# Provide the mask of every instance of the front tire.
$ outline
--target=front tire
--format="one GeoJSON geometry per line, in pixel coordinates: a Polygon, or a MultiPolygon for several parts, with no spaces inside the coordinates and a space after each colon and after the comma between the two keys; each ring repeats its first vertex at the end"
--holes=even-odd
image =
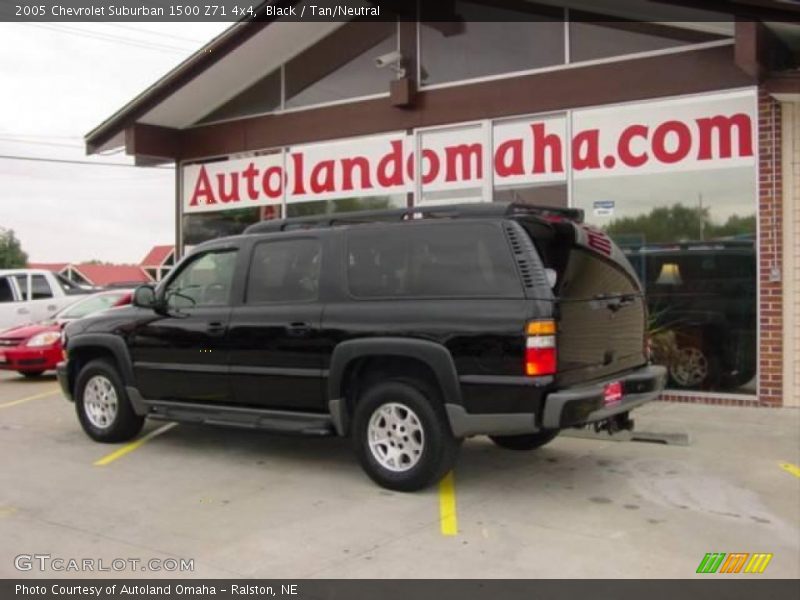
{"type": "Polygon", "coordinates": [[[406,492],[417,491],[437,482],[453,468],[461,444],[453,435],[437,394],[420,383],[403,380],[389,380],[370,387],[359,400],[355,410],[353,425],[353,443],[361,465],[370,478],[384,488],[406,492]]]}
{"type": "Polygon", "coordinates": [[[509,436],[488,436],[497,446],[502,448],[517,451],[528,451],[536,449],[547,444],[557,437],[561,430],[556,429],[554,430],[543,430],[535,433],[509,436]]]}
{"type": "Polygon", "coordinates": [[[75,395],[76,412],[80,423],[87,435],[96,441],[106,443],[127,441],[138,435],[144,425],[144,418],[135,414],[121,379],[114,365],[105,360],[98,359],[90,362],[81,369],[76,382],[75,395]]]}

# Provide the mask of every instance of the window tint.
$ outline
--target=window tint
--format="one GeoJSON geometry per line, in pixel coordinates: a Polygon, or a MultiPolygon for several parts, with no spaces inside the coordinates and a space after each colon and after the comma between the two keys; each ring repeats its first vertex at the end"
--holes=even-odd
{"type": "Polygon", "coordinates": [[[376,229],[351,231],[348,235],[348,280],[351,293],[358,297],[522,297],[522,289],[507,242],[500,228],[484,223],[403,224],[376,229]]]}
{"type": "Polygon", "coordinates": [[[48,282],[44,275],[32,275],[31,279],[32,283],[32,300],[52,298],[53,294],[48,282]]]}
{"type": "Polygon", "coordinates": [[[0,278],[0,303],[14,302],[15,301],[12,288],[10,278],[0,278]]]}
{"type": "Polygon", "coordinates": [[[321,252],[319,241],[314,239],[296,239],[262,243],[255,247],[252,258],[249,276],[246,303],[311,301],[318,298],[321,252]]]}
{"type": "Polygon", "coordinates": [[[231,250],[217,252],[210,252],[199,256],[185,267],[168,285],[166,291],[166,296],[169,306],[177,309],[190,308],[196,306],[213,306],[229,304],[235,266],[236,252],[231,250]]]}
{"type": "Polygon", "coordinates": [[[22,301],[26,301],[29,300],[28,287],[28,274],[15,275],[17,284],[22,301]]]}

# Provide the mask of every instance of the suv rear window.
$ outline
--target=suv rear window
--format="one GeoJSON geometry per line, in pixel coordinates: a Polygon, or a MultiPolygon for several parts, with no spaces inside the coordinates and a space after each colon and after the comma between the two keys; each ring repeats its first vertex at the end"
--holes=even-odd
{"type": "Polygon", "coordinates": [[[363,298],[398,297],[523,297],[522,287],[504,234],[499,226],[487,223],[408,223],[391,226],[348,231],[348,283],[351,294],[363,298]]]}

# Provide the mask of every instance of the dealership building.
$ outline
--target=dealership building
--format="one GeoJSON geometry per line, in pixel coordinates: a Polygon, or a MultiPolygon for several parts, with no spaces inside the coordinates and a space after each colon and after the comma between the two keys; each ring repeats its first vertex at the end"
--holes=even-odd
{"type": "Polygon", "coordinates": [[[236,24],[130,102],[86,136],[90,154],[123,147],[141,166],[174,162],[176,169],[175,211],[177,256],[202,241],[239,232],[258,220],[379,208],[499,201],[584,209],[586,225],[606,231],[623,248],[646,287],[655,357],[670,366],[670,386],[663,399],[743,406],[799,406],[800,402],[800,56],[800,11],[793,3],[760,0],[713,3],[719,13],[687,9],[677,1],[615,3],[615,11],[586,0],[542,2],[442,1],[435,16],[383,13],[380,21],[291,21],[280,19],[236,24]]]}

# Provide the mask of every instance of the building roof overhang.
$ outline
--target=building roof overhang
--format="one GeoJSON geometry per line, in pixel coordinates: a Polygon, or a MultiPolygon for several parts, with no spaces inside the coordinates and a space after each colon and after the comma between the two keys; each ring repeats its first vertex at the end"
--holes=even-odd
{"type": "MultiPolygon", "coordinates": [[[[180,131],[187,128],[279,66],[342,26],[345,22],[290,21],[275,19],[236,23],[211,41],[129,102],[85,136],[86,150],[90,155],[124,147],[127,153],[136,157],[136,164],[147,165],[180,157],[180,131]]],[[[704,4],[703,8],[731,13],[755,14],[759,11],[776,19],[780,16],[785,19],[759,25],[759,30],[768,32],[797,56],[800,51],[800,25],[789,18],[795,14],[800,20],[800,7],[780,0],[719,0],[704,4]]],[[[746,59],[753,75],[764,76],[757,66],[760,38],[754,34],[758,39],[745,48],[749,55],[746,59]]],[[[598,4],[584,0],[539,0],[544,3],[567,4],[581,10],[589,6],[597,10],[598,4]]],[[[655,5],[664,5],[668,10],[684,4],[686,0],[652,0],[655,5]]],[[[717,27],[724,24],[707,22],[700,26],[717,27]]],[[[739,28],[736,26],[737,49],[739,45],[739,28]]],[[[681,23],[687,27],[696,26],[692,23],[681,23]]],[[[662,16],[668,22],[669,12],[662,16]]],[[[728,23],[732,34],[734,23],[728,23]]],[[[630,0],[619,0],[623,5],[630,0]]]]}

